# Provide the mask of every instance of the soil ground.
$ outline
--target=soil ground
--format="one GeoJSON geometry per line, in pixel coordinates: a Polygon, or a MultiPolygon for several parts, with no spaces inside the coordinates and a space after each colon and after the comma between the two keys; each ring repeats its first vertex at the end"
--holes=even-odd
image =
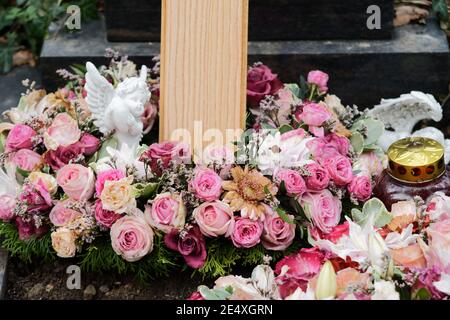
{"type": "Polygon", "coordinates": [[[78,300],[85,299],[142,300],[152,299],[161,300],[185,299],[195,292],[199,284],[213,285],[213,280],[204,280],[199,276],[191,277],[191,271],[174,273],[168,278],[157,278],[146,284],[141,284],[128,277],[106,274],[87,274],[81,273],[81,289],[69,290],[66,285],[69,275],[65,272],[70,262],[60,261],[47,265],[27,265],[15,259],[10,259],[8,266],[6,299],[49,300],[78,300]],[[96,287],[93,295],[92,286],[96,287]]]}

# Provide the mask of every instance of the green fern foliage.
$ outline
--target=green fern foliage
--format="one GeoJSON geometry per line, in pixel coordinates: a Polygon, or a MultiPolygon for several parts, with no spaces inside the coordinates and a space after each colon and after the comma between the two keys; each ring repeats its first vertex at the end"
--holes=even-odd
{"type": "Polygon", "coordinates": [[[52,249],[50,233],[45,234],[44,236],[39,238],[33,237],[25,241],[20,240],[18,230],[14,224],[3,222],[0,221],[0,246],[6,250],[12,257],[16,257],[25,262],[30,263],[37,260],[42,261],[45,263],[49,263],[56,260],[57,257],[55,251],[52,249]]]}

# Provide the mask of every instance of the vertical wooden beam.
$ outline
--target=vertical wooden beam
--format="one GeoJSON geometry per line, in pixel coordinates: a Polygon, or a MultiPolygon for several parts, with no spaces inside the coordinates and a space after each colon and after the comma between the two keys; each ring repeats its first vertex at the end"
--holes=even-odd
{"type": "MultiPolygon", "coordinates": [[[[248,0],[162,0],[161,74],[160,140],[183,140],[198,148],[207,145],[203,138],[199,136],[211,129],[216,129],[223,134],[226,143],[230,143],[232,139],[226,137],[226,130],[244,129],[246,113],[246,87],[248,32],[248,0]],[[176,133],[176,129],[187,129],[191,137],[179,136],[180,132],[176,133]]],[[[212,131],[208,131],[207,135],[213,135],[212,131]]]]}

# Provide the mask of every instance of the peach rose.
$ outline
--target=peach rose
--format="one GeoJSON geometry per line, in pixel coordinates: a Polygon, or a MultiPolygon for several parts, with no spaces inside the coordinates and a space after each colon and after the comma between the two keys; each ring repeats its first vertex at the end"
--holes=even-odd
{"type": "Polygon", "coordinates": [[[111,211],[118,213],[126,213],[136,208],[136,200],[134,196],[132,187],[133,177],[130,176],[116,181],[110,180],[105,182],[100,198],[103,205],[103,209],[111,211]]]}
{"type": "Polygon", "coordinates": [[[81,165],[77,164],[70,164],[63,167],[58,171],[57,176],[57,182],[59,186],[61,186],[65,193],[71,198],[75,200],[87,200],[93,195],[94,191],[94,174],[91,168],[85,167],[81,165]]]}
{"type": "Polygon", "coordinates": [[[388,228],[393,231],[401,231],[412,223],[416,220],[416,214],[417,210],[415,202],[412,200],[408,201],[401,201],[393,204],[391,208],[391,213],[393,218],[389,224],[388,228]]]}
{"type": "Polygon", "coordinates": [[[75,210],[69,208],[70,206],[70,201],[66,200],[67,201],[59,201],[52,209],[49,215],[50,220],[53,225],[59,227],[67,226],[68,224],[69,223],[73,221],[77,218],[81,216],[81,213],[75,210]]]}
{"type": "Polygon", "coordinates": [[[51,233],[52,246],[55,251],[59,257],[64,258],[70,258],[75,256],[77,247],[76,244],[76,236],[74,231],[68,229],[63,227],[64,228],[59,228],[55,231],[51,233]]]}
{"type": "Polygon", "coordinates": [[[336,277],[337,285],[337,297],[345,293],[346,293],[347,288],[351,286],[356,287],[363,289],[367,288],[367,286],[369,279],[369,274],[365,273],[361,273],[355,269],[351,268],[347,268],[337,272],[337,279],[336,277]]]}
{"type": "Polygon", "coordinates": [[[409,268],[417,268],[422,269],[426,267],[426,260],[424,254],[422,250],[418,244],[414,244],[403,248],[390,250],[391,257],[392,257],[396,265],[398,265],[409,268]]]}
{"type": "Polygon", "coordinates": [[[47,149],[52,150],[57,150],[59,146],[67,147],[79,141],[81,136],[81,132],[79,128],[76,120],[71,117],[68,113],[59,113],[53,120],[52,124],[47,129],[44,134],[44,143],[47,149]]]}

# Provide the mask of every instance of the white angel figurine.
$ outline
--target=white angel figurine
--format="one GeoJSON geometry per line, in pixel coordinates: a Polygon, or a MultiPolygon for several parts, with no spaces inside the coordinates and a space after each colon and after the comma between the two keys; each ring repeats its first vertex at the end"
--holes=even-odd
{"type": "Polygon", "coordinates": [[[382,99],[381,103],[369,111],[369,115],[382,121],[385,125],[387,129],[392,129],[393,131],[386,130],[378,141],[378,145],[386,152],[390,145],[398,140],[411,136],[420,136],[434,139],[441,143],[446,148],[445,157],[447,164],[450,160],[450,140],[446,140],[443,133],[438,129],[431,127],[424,128],[418,131],[413,132],[414,127],[420,120],[431,119],[437,122],[443,119],[443,112],[441,106],[432,95],[417,91],[412,91],[411,93],[402,95],[398,98],[394,99],[382,99]]]}
{"type": "Polygon", "coordinates": [[[87,72],[85,89],[87,93],[86,101],[92,114],[95,124],[104,135],[109,134],[113,132],[118,141],[118,150],[137,150],[143,133],[143,126],[141,118],[144,112],[144,106],[149,101],[151,94],[148,88],[147,81],[147,67],[143,65],[139,77],[135,77],[129,78],[119,84],[116,88],[103,77],[92,63],[87,62],[86,66],[87,72]]]}

